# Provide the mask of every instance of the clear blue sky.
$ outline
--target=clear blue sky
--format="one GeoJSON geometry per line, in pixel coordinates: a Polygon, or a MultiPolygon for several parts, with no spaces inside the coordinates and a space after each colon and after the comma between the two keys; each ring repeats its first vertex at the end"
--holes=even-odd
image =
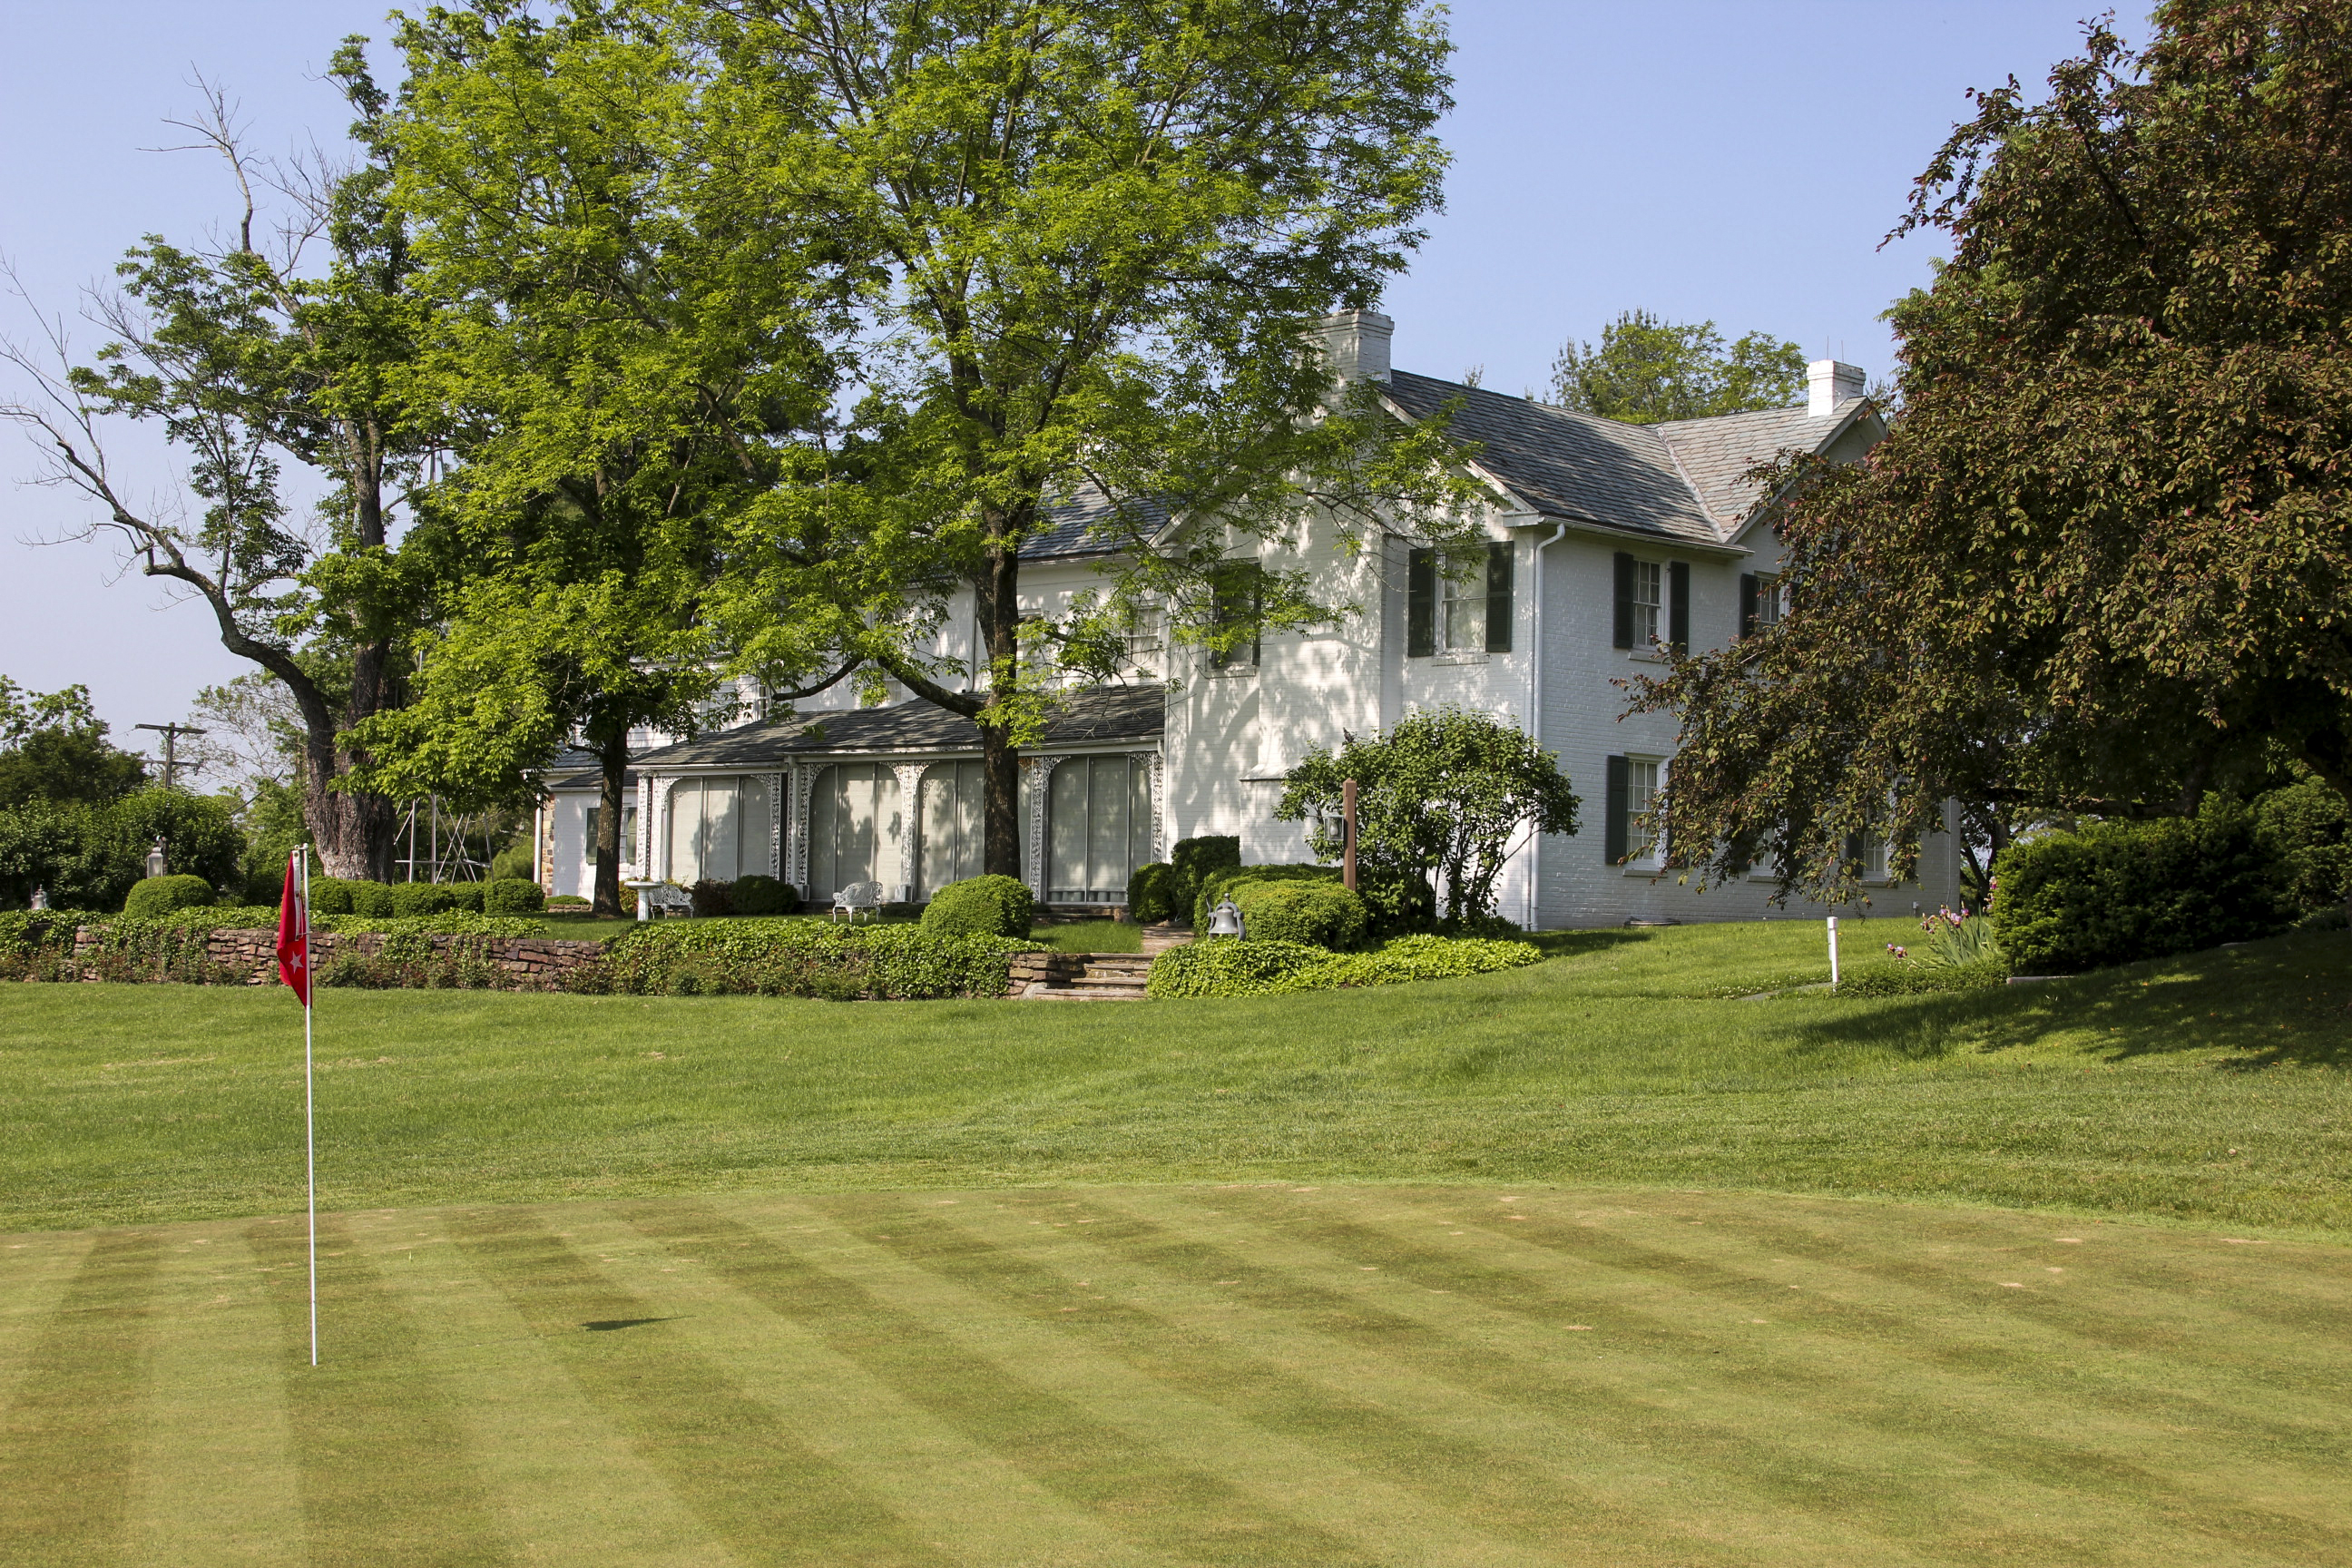
{"type": "MultiPolygon", "coordinates": [[[[1713,319],[1730,335],[1762,329],[1886,374],[1892,353],[1879,314],[1892,299],[1927,279],[1935,244],[1920,237],[1876,248],[1903,211],[1909,183],[1966,107],[1964,90],[2016,76],[2032,85],[2076,43],[2084,0],[1455,0],[1457,106],[1444,131],[1456,159],[1446,211],[1388,300],[1399,365],[1452,378],[1476,365],[1496,390],[1541,389],[1564,337],[1597,338],[1602,323],[1631,306],[1682,320],[1713,319]]],[[[318,74],[340,36],[384,33],[382,0],[0,0],[0,138],[10,173],[0,187],[0,246],[37,302],[64,310],[144,232],[190,239],[226,215],[229,193],[215,165],[198,153],[143,152],[185,140],[163,122],[195,108],[195,71],[229,86],[263,148],[338,137],[347,115],[318,74]]],[[[0,432],[0,673],[39,690],[85,681],[121,740],[132,723],[180,718],[198,689],[249,669],[220,648],[208,612],[126,576],[103,543],[28,546],[87,519],[71,498],[15,483],[36,467],[31,450],[0,432]]],[[[170,467],[150,443],[126,437],[117,453],[141,496],[169,492],[170,467]]],[[[25,335],[23,310],[7,300],[0,318],[12,338],[25,335]]]]}

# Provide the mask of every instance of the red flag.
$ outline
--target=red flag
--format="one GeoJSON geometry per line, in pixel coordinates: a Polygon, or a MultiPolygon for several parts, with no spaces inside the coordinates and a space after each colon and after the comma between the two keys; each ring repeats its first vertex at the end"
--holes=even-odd
{"type": "Polygon", "coordinates": [[[299,849],[289,854],[284,882],[276,948],[281,981],[294,992],[306,1009],[310,1002],[309,911],[298,877],[295,856],[304,853],[299,849]]]}

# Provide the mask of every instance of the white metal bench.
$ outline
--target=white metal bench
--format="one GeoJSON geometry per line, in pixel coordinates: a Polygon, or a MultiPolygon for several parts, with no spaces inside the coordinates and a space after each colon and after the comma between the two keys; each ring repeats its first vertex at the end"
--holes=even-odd
{"type": "Polygon", "coordinates": [[[843,917],[854,924],[859,913],[863,912],[869,920],[878,917],[879,909],[884,900],[882,885],[875,881],[865,881],[847,885],[835,893],[829,918],[843,917]]]}
{"type": "Polygon", "coordinates": [[[633,880],[625,884],[637,891],[638,919],[642,921],[656,916],[682,915],[691,918],[693,912],[692,899],[687,891],[667,882],[633,880]]]}

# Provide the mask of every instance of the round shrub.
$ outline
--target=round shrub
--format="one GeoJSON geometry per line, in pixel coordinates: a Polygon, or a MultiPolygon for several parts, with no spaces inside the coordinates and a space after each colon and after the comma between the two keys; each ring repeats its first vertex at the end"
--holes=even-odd
{"type": "Polygon", "coordinates": [[[392,914],[397,918],[411,918],[451,912],[460,908],[457,889],[453,886],[425,882],[407,882],[394,885],[392,889],[392,914]]]}
{"type": "Polygon", "coordinates": [[[950,884],[940,889],[924,910],[920,923],[925,931],[943,935],[989,935],[1025,939],[1034,919],[1034,899],[1029,889],[1017,879],[1003,876],[985,876],[950,884]]]}
{"type": "Polygon", "coordinates": [[[692,884],[688,890],[693,916],[697,918],[711,918],[730,916],[739,912],[733,898],[733,882],[702,879],[692,884]]]}
{"type": "Polygon", "coordinates": [[[122,913],[132,917],[157,918],[179,910],[209,906],[215,902],[215,889],[203,878],[190,873],[143,879],[133,885],[126,899],[122,913]]]}
{"type": "Polygon", "coordinates": [[[1354,892],[1336,881],[1299,880],[1241,883],[1232,893],[1251,939],[1305,943],[1336,951],[1360,947],[1367,935],[1370,915],[1364,901],[1354,892]]]}
{"type": "Polygon", "coordinates": [[[1203,881],[1213,873],[1241,866],[1240,840],[1237,836],[1206,836],[1178,841],[1171,849],[1169,864],[1174,876],[1171,895],[1177,918],[1187,918],[1197,903],[1203,881]]]}
{"type": "Polygon", "coordinates": [[[1130,919],[1141,923],[1153,923],[1176,919],[1180,907],[1176,900],[1177,879],[1172,865],[1165,862],[1153,862],[1139,866],[1131,875],[1128,888],[1128,909],[1130,919]]]}
{"type": "Polygon", "coordinates": [[[353,906],[353,883],[344,879],[328,877],[314,877],[310,883],[310,906],[313,914],[349,915],[355,912],[353,906]]]}
{"type": "Polygon", "coordinates": [[[789,884],[766,875],[752,874],[738,878],[732,885],[731,893],[735,914],[745,916],[770,916],[797,912],[799,902],[798,891],[789,884]]]}
{"type": "Polygon", "coordinates": [[[1190,911],[1196,931],[1206,932],[1210,911],[1223,899],[1232,896],[1239,906],[1238,889],[1248,884],[1281,882],[1308,882],[1339,887],[1340,868],[1316,864],[1232,866],[1209,871],[1201,879],[1190,911]]]}
{"type": "Polygon", "coordinates": [[[482,886],[481,907],[485,914],[509,916],[540,913],[547,907],[546,895],[539,883],[527,879],[511,878],[493,879],[482,886]]]}
{"type": "Polygon", "coordinates": [[[1995,868],[2000,891],[1993,909],[1997,940],[2015,973],[2072,973],[2196,951],[2276,933],[2294,917],[2288,875],[2248,806],[2210,796],[2198,817],[2103,823],[2075,833],[2050,832],[2004,850],[1995,868]]]}

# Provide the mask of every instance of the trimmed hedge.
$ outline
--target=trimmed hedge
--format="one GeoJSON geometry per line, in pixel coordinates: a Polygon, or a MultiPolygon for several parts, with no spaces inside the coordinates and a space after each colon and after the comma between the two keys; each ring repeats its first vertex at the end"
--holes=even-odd
{"type": "Polygon", "coordinates": [[[1025,884],[1009,876],[985,876],[947,885],[937,892],[921,915],[920,929],[938,936],[986,936],[1026,940],[1034,920],[1034,897],[1025,884]]]}
{"type": "Polygon", "coordinates": [[[1343,927],[1354,924],[1354,917],[1339,912],[1350,902],[1356,910],[1368,911],[1358,896],[1350,893],[1339,882],[1341,872],[1338,867],[1313,864],[1235,866],[1214,870],[1202,878],[1191,912],[1195,931],[1206,932],[1211,910],[1228,895],[1242,909],[1250,938],[1263,935],[1270,940],[1310,941],[1328,946],[1360,943],[1365,928],[1357,924],[1353,935],[1340,940],[1326,940],[1302,931],[1299,921],[1317,925],[1334,921],[1343,927]],[[1274,901],[1267,907],[1280,906],[1286,912],[1273,914],[1277,928],[1261,932],[1250,910],[1267,899],[1263,892],[1245,898],[1244,889],[1276,884],[1307,884],[1328,889],[1341,900],[1274,901]],[[1319,915],[1307,915],[1308,910],[1322,911],[1319,915]]]}
{"type": "Polygon", "coordinates": [[[1244,918],[1246,931],[1254,937],[1275,941],[1304,942],[1335,952],[1362,947],[1370,926],[1370,911],[1360,897],[1336,880],[1262,881],[1245,879],[1234,886],[1231,893],[1244,918]]]}
{"type": "Polygon", "coordinates": [[[143,879],[131,887],[122,910],[126,916],[142,919],[157,918],[176,910],[214,905],[216,891],[205,879],[188,873],[143,879]]]}
{"type": "Polygon", "coordinates": [[[2004,850],[1995,868],[2000,891],[1992,911],[2000,947],[2017,973],[2071,973],[2177,954],[2271,935],[2291,925],[2295,913],[2287,873],[2249,806],[2214,796],[2196,817],[2101,824],[2076,833],[2047,833],[2004,850]]]}
{"type": "Polygon", "coordinates": [[[782,915],[796,912],[800,902],[800,893],[790,884],[764,874],[752,874],[739,878],[731,886],[731,899],[736,915],[752,917],[782,915]]]}
{"type": "Polygon", "coordinates": [[[1916,963],[1872,966],[1839,982],[1837,994],[1869,997],[1984,990],[2005,987],[2010,971],[2007,963],[1997,957],[1955,965],[1935,966],[1916,963]]]}
{"type": "Polygon", "coordinates": [[[1154,923],[1176,919],[1181,907],[1177,900],[1178,879],[1171,865],[1166,862],[1150,862],[1138,867],[1131,875],[1128,888],[1128,910],[1130,919],[1139,923],[1154,923]]]}
{"type": "Polygon", "coordinates": [[[1155,961],[1147,985],[1147,995],[1164,998],[1270,994],[1346,987],[1362,987],[1475,975],[1533,964],[1541,961],[1541,952],[1527,942],[1420,935],[1399,937],[1369,952],[1336,953],[1308,944],[1255,939],[1200,941],[1167,952],[1155,961]]]}
{"type": "Polygon", "coordinates": [[[484,937],[513,937],[544,935],[548,928],[543,921],[518,917],[490,916],[462,910],[450,910],[425,916],[379,918],[356,916],[313,916],[315,929],[336,934],[442,935],[484,937]]]}
{"type": "Polygon", "coordinates": [[[1241,865],[1240,839],[1235,836],[1206,836],[1177,841],[1171,847],[1169,863],[1172,873],[1171,901],[1179,918],[1185,918],[1197,906],[1202,886],[1209,875],[1241,865]]]}
{"type": "Polygon", "coordinates": [[[314,914],[357,915],[382,919],[395,915],[394,885],[362,879],[315,878],[310,882],[310,907],[314,914]]]}
{"type": "Polygon", "coordinates": [[[483,914],[494,916],[527,916],[542,912],[546,906],[546,895],[540,884],[529,879],[509,878],[494,879],[483,884],[481,908],[483,914]]]}
{"type": "Polygon", "coordinates": [[[905,1000],[1002,996],[1010,984],[1010,955],[1039,949],[1034,942],[987,934],[950,934],[908,925],[846,926],[806,919],[740,919],[709,922],[665,921],[641,926],[611,941],[601,965],[574,974],[572,989],[634,994],[751,994],[803,996],[832,1000],[905,1000]]]}

